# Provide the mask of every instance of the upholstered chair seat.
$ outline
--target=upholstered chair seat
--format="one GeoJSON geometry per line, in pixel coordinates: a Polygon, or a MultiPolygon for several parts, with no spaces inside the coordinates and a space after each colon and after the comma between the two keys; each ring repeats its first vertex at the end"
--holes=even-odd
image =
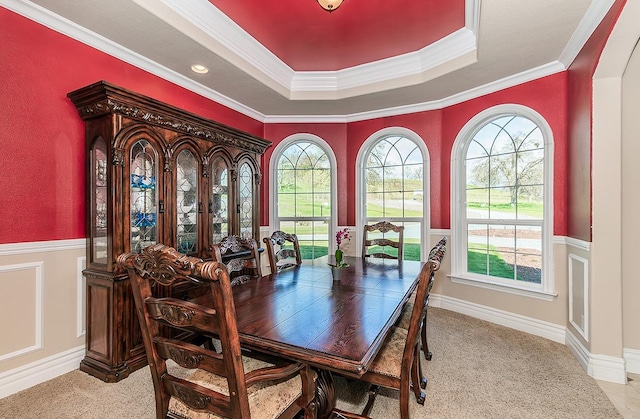
{"type": "Polygon", "coordinates": [[[395,325],[397,327],[403,329],[408,329],[411,315],[411,313],[413,310],[413,306],[414,304],[410,302],[407,302],[404,306],[402,310],[401,314],[398,320],[395,325]]]}
{"type": "Polygon", "coordinates": [[[380,351],[369,368],[367,372],[394,378],[400,380],[401,376],[401,362],[399,362],[402,358],[405,345],[407,341],[407,329],[394,326],[390,330],[380,351]]]}
{"type": "MultiPolygon", "coordinates": [[[[288,380],[279,383],[269,382],[261,382],[247,387],[251,417],[265,419],[277,418],[302,396],[302,385],[300,375],[296,375],[288,380]]],[[[229,394],[226,378],[203,370],[197,369],[187,376],[189,381],[228,396],[229,394]]],[[[176,397],[171,397],[169,404],[169,415],[180,418],[197,419],[215,419],[223,417],[210,412],[199,412],[192,409],[176,397]]],[[[244,372],[248,374],[253,371],[263,368],[273,367],[274,365],[252,357],[242,356],[244,372]]]]}

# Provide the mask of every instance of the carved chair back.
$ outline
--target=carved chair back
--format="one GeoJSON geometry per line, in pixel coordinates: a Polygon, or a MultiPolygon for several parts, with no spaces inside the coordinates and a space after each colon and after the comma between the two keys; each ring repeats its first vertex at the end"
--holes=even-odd
{"type": "Polygon", "coordinates": [[[281,231],[274,231],[270,237],[265,237],[263,240],[266,246],[267,253],[269,260],[272,274],[287,268],[297,266],[302,263],[301,253],[297,235],[288,233],[281,231]]]}
{"type": "Polygon", "coordinates": [[[232,279],[231,284],[233,286],[243,283],[249,280],[259,278],[262,276],[259,253],[257,243],[253,238],[244,238],[230,234],[217,244],[212,246],[212,260],[219,262],[224,263],[232,279]]]}
{"type": "Polygon", "coordinates": [[[382,221],[372,225],[364,225],[363,236],[362,257],[371,257],[392,259],[396,259],[401,263],[403,256],[404,230],[404,226],[398,226],[386,221],[382,221]],[[387,236],[392,232],[398,239],[394,240],[387,236]]]}
{"type": "MultiPolygon", "coordinates": [[[[251,371],[245,374],[245,359],[242,355],[236,320],[236,314],[229,276],[224,264],[183,255],[172,248],[161,244],[146,247],[140,254],[123,254],[118,257],[117,264],[128,271],[140,326],[154,385],[157,418],[176,417],[190,417],[207,412],[217,417],[242,418],[251,418],[249,393],[247,387],[257,383],[261,386],[266,386],[265,382],[280,382],[299,375],[302,379],[303,394],[292,399],[284,417],[291,417],[304,408],[306,417],[313,417],[313,409],[309,407],[315,393],[314,374],[308,367],[301,364],[288,364],[251,371]],[[174,298],[156,296],[166,294],[160,289],[171,285],[177,281],[193,281],[210,287],[212,297],[210,307],[174,298]],[[168,338],[161,333],[161,326],[219,339],[221,348],[220,352],[185,341],[168,338]],[[169,368],[167,360],[175,361],[169,368]]],[[[260,417],[268,416],[266,411],[260,417]]]]}

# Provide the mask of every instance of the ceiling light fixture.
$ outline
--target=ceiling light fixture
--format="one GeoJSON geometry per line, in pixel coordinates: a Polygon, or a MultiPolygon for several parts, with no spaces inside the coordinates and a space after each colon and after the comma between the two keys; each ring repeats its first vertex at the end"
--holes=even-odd
{"type": "Polygon", "coordinates": [[[343,2],[343,0],[317,0],[321,7],[326,10],[330,12],[334,11],[334,10],[338,9],[343,2]]]}
{"type": "Polygon", "coordinates": [[[200,64],[194,64],[191,66],[191,70],[195,72],[200,74],[204,74],[208,73],[209,69],[205,66],[200,64]]]}

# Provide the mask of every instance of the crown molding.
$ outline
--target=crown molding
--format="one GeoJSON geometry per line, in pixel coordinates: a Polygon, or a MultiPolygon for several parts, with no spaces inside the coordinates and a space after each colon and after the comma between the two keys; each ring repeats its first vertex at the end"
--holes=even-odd
{"type": "Polygon", "coordinates": [[[434,79],[442,75],[462,68],[477,62],[477,38],[469,29],[463,28],[418,51],[397,56],[336,71],[307,71],[295,72],[292,78],[290,88],[290,99],[298,100],[341,99],[367,94],[389,89],[409,86],[434,79]]]}
{"type": "MultiPolygon", "coordinates": [[[[584,44],[611,6],[614,0],[594,0],[561,55],[559,60],[438,100],[370,111],[341,115],[266,115],[157,63],[26,0],[0,0],[0,5],[19,14],[72,38],[229,108],[263,123],[346,123],[439,109],[523,83],[566,70],[584,44]]],[[[228,18],[206,0],[194,0],[189,3],[191,12],[195,8],[203,13],[216,13],[216,25],[208,24],[209,29],[219,24],[219,39],[235,49],[239,49],[247,60],[262,57],[256,63],[257,73],[262,74],[262,78],[270,80],[271,85],[278,85],[280,93],[283,88],[290,89],[294,79],[298,90],[306,84],[307,88],[313,88],[317,91],[338,89],[338,82],[330,75],[322,79],[317,72],[305,82],[293,76],[304,77],[304,71],[298,76],[265,48],[243,31],[253,42],[246,45],[234,36],[244,37],[226,30],[228,18]],[[259,49],[253,51],[251,45],[259,49]]],[[[466,28],[459,31],[465,38],[459,45],[468,45],[469,33],[477,35],[481,0],[466,0],[465,7],[466,28]]],[[[173,8],[173,12],[187,13],[178,0],[133,0],[140,4],[151,2],[173,8]]],[[[351,89],[357,81],[350,80],[358,76],[358,68],[344,69],[341,88],[349,85],[351,89]]],[[[401,60],[411,58],[400,56],[391,58],[401,60]]],[[[454,38],[446,42],[456,42],[454,38]]]]}
{"type": "Polygon", "coordinates": [[[182,0],[132,0],[137,4],[178,30],[186,34],[212,52],[220,56],[285,97],[290,95],[291,81],[296,72],[282,61],[221,11],[207,0],[191,0],[186,2],[182,0]]]}
{"type": "MultiPolygon", "coordinates": [[[[217,54],[287,98],[295,100],[315,100],[342,99],[393,88],[409,86],[433,79],[443,74],[477,62],[477,38],[472,29],[477,29],[477,24],[471,24],[418,51],[335,71],[295,71],[207,0],[193,0],[186,2],[179,0],[133,0],[139,5],[217,54]]],[[[469,18],[476,23],[480,0],[465,0],[465,19],[469,18]]]]}
{"type": "Polygon", "coordinates": [[[569,67],[590,37],[607,13],[616,0],[593,0],[572,36],[569,41],[561,53],[558,61],[563,64],[565,68],[569,67]]]}
{"type": "Polygon", "coordinates": [[[304,115],[298,116],[294,115],[266,116],[263,123],[346,123],[407,114],[440,109],[460,103],[471,99],[498,91],[560,72],[566,69],[560,62],[556,61],[480,86],[439,100],[426,102],[346,115],[304,115]]]}

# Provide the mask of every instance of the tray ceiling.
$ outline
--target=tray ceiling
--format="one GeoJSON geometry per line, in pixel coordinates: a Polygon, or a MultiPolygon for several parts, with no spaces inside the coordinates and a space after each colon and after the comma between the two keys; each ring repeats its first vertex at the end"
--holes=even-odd
{"type": "Polygon", "coordinates": [[[331,13],[322,10],[315,0],[284,0],[267,2],[256,0],[112,0],[105,2],[78,0],[0,0],[0,5],[257,119],[267,122],[341,122],[439,108],[566,69],[612,4],[614,0],[450,0],[406,0],[398,3],[379,0],[346,0],[339,9],[331,13]],[[211,70],[206,74],[194,74],[189,67],[195,63],[205,64],[211,70]]]}

